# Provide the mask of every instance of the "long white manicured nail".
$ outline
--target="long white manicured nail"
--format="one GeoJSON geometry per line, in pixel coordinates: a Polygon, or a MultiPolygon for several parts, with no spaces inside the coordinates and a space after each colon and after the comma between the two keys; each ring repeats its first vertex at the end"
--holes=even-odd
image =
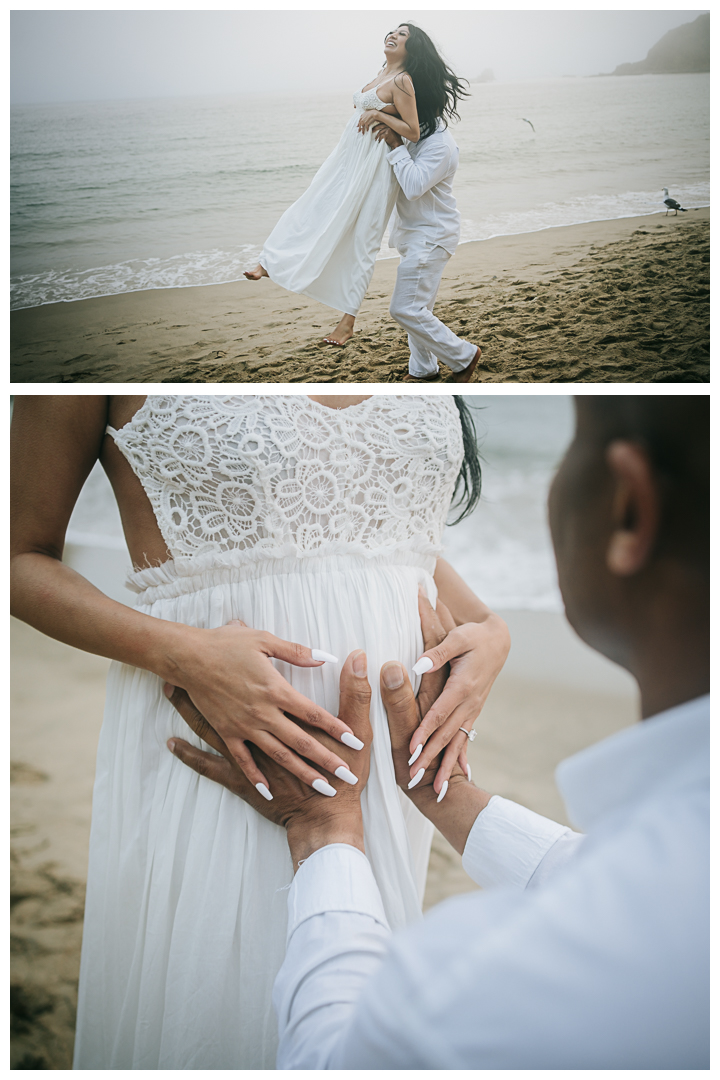
{"type": "Polygon", "coordinates": [[[273,796],[265,784],[259,781],[255,786],[258,791],[267,801],[273,801],[273,796]]]}
{"type": "Polygon", "coordinates": [[[327,796],[335,796],[337,791],[322,778],[318,778],[312,782],[312,786],[315,790],[327,796]]]}
{"type": "Polygon", "coordinates": [[[365,744],[351,733],[349,732],[344,732],[340,737],[340,741],[349,747],[356,750],[362,750],[365,744]]]}
{"type": "Polygon", "coordinates": [[[424,744],[420,743],[412,755],[408,762],[408,766],[412,766],[421,754],[424,744]]]}
{"type": "Polygon", "coordinates": [[[467,778],[468,782],[470,782],[472,777],[470,764],[468,762],[467,765],[467,778]]]}
{"type": "Polygon", "coordinates": [[[412,671],[417,675],[422,675],[428,671],[433,667],[433,661],[428,657],[423,657],[413,666],[412,671]]]}
{"type": "Polygon", "coordinates": [[[420,768],[408,785],[408,790],[412,788],[417,785],[422,778],[426,769],[420,768]]]}
{"type": "Polygon", "coordinates": [[[440,793],[437,798],[438,805],[444,798],[448,788],[448,780],[445,780],[442,785],[440,793]]]}
{"type": "Polygon", "coordinates": [[[351,771],[344,766],[339,766],[335,771],[335,775],[340,779],[352,785],[357,783],[358,779],[351,771]]]}
{"type": "Polygon", "coordinates": [[[311,649],[312,660],[333,663],[338,663],[338,658],[331,654],[318,649],[311,649]]]}

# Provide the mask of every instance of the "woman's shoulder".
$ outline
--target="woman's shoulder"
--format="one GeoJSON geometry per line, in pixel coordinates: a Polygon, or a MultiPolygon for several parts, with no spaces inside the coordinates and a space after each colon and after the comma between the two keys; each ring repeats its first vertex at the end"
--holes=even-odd
{"type": "Polygon", "coordinates": [[[401,72],[393,81],[393,85],[397,87],[407,94],[414,94],[414,86],[412,78],[408,72],[401,72]]]}

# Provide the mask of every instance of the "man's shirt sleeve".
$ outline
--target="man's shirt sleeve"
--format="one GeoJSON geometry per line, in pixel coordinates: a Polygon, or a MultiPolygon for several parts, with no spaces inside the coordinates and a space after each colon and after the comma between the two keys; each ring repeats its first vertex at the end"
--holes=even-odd
{"type": "Polygon", "coordinates": [[[479,813],[467,839],[463,855],[463,867],[470,877],[483,888],[503,886],[523,889],[536,886],[574,854],[583,836],[516,803],[498,796],[493,796],[484,810],[479,813]]]}
{"type": "Polygon", "coordinates": [[[663,725],[656,719],[635,728],[649,744],[641,755],[627,732],[621,732],[623,758],[605,748],[595,755],[595,773],[583,774],[596,788],[584,816],[602,804],[606,817],[588,839],[496,796],[473,823],[465,862],[477,878],[507,886],[468,893],[439,904],[423,920],[390,937],[371,868],[359,851],[341,844],[316,852],[299,871],[290,893],[290,935],[287,958],[277,978],[275,999],[280,1029],[279,1068],[446,1070],[709,1069],[709,783],[706,740],[681,754],[675,732],[664,753],[673,770],[662,771],[663,725]],[[622,781],[608,809],[607,788],[624,768],[622,781]],[[539,890],[531,887],[544,872],[547,880],[539,890]]]}
{"type": "Polygon", "coordinates": [[[324,1069],[332,1067],[332,1055],[341,1032],[345,1030],[359,995],[385,955],[390,935],[379,891],[367,858],[357,848],[335,843],[317,851],[300,867],[291,887],[288,900],[288,940],[286,957],[275,983],[273,997],[279,1028],[278,1069],[324,1069]]]}
{"type": "MultiPolygon", "coordinates": [[[[352,1068],[346,1061],[348,1047],[344,1037],[351,1023],[358,997],[385,957],[391,936],[377,885],[367,858],[353,846],[334,844],[316,851],[300,868],[291,887],[288,900],[288,943],[286,957],[275,984],[273,999],[278,1018],[280,1040],[277,1061],[277,1069],[309,1069],[352,1068]]],[[[504,885],[524,889],[536,883],[536,878],[555,851],[553,870],[576,850],[571,838],[580,837],[567,828],[495,795],[478,817],[470,832],[462,863],[478,885],[504,885]]]]}
{"type": "Polygon", "coordinates": [[[387,159],[392,166],[398,181],[407,199],[412,201],[419,198],[443,180],[450,170],[452,164],[453,150],[440,142],[437,146],[430,146],[414,161],[404,144],[387,154],[387,159]]]}

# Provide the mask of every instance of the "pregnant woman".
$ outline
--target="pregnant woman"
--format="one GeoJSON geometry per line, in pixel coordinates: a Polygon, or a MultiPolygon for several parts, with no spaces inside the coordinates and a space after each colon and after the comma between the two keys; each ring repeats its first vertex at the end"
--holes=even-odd
{"type": "Polygon", "coordinates": [[[312,398],[304,396],[168,397],[17,397],[13,425],[13,606],[15,614],[57,639],[113,659],[97,759],[74,1067],[86,1069],[274,1068],[276,1033],[270,992],[285,950],[286,892],[293,873],[284,831],[229,794],[186,768],[166,748],[168,738],[189,733],[162,690],[166,681],[184,689],[224,739],[251,781],[272,796],[247,743],[261,747],[325,798],[332,794],[312,763],[322,764],[343,783],[353,781],[342,751],[356,737],[337,717],[340,661],[355,649],[365,649],[372,692],[372,768],[364,799],[366,847],[393,928],[419,917],[432,831],[395,784],[387,725],[378,687],[379,668],[390,657],[411,668],[424,650],[417,607],[418,587],[444,600],[459,625],[446,639],[452,672],[437,708],[449,717],[441,728],[449,771],[502,663],[508,649],[506,628],[439,557],[441,537],[458,479],[471,503],[479,495],[476,451],[462,400],[439,396],[312,398]],[[114,488],[135,570],[128,579],[137,596],[135,610],[111,600],[60,561],[68,519],[86,476],[99,456],[114,488]],[[295,715],[334,736],[331,754],[286,716],[295,715]]]}
{"type": "Polygon", "coordinates": [[[374,138],[372,129],[380,120],[397,134],[413,143],[435,130],[438,119],[454,117],[458,96],[465,94],[458,79],[441,58],[428,35],[412,24],[403,24],[385,38],[385,64],[377,76],[352,99],[361,115],[350,118],[339,143],[302,196],[285,212],[264,245],[258,266],[244,276],[255,281],[266,275],[291,292],[302,293],[344,313],[333,333],[323,340],[332,345],[344,345],[352,335],[356,315],[367,291],[383,236],[400,188],[387,158],[388,146],[374,138]]]}

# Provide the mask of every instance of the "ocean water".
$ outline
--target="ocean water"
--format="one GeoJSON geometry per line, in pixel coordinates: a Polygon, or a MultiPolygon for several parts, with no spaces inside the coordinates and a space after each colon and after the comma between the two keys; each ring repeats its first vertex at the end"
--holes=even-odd
{"type": "Polygon", "coordinates": [[[574,433],[574,411],[570,396],[475,396],[466,397],[473,413],[482,460],[482,498],[477,508],[467,519],[446,528],[443,540],[445,556],[478,596],[495,609],[508,610],[563,611],[547,517],[547,497],[552,479],[574,433]]]}
{"type": "MultiPolygon", "coordinates": [[[[143,289],[242,281],[242,270],[255,264],[264,239],[284,210],[299,196],[336,143],[352,111],[351,94],[306,97],[238,96],[14,106],[11,112],[11,306],[17,308],[143,289]]],[[[709,76],[700,74],[617,78],[570,78],[511,84],[475,84],[453,131],[462,151],[455,189],[463,220],[463,242],[587,221],[648,214],[661,209],[663,187],[686,206],[709,204],[709,76]]],[[[394,254],[384,245],[380,258],[394,254]]]]}
{"type": "MultiPolygon", "coordinates": [[[[478,595],[494,609],[562,611],[545,508],[549,485],[573,433],[572,399],[567,396],[478,396],[466,397],[473,411],[483,463],[482,501],[470,517],[444,531],[445,556],[478,595]]],[[[97,464],[85,485],[71,517],[67,539],[73,543],[100,550],[125,549],[120,518],[110,485],[101,467],[97,464]]],[[[132,603],[129,592],[125,602],[132,603]]]]}

